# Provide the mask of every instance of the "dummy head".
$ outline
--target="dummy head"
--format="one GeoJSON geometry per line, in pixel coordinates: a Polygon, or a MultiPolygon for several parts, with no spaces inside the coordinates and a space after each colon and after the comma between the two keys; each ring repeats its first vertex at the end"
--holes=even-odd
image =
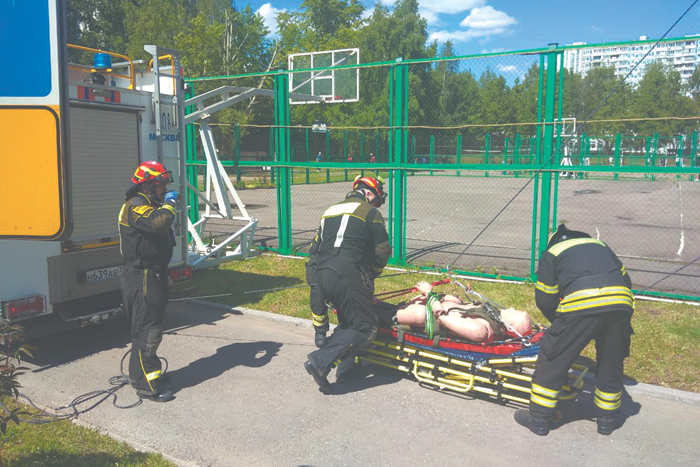
{"type": "Polygon", "coordinates": [[[522,311],[511,308],[501,310],[501,319],[507,324],[517,331],[521,335],[529,335],[532,330],[532,324],[530,316],[527,312],[522,311]]]}

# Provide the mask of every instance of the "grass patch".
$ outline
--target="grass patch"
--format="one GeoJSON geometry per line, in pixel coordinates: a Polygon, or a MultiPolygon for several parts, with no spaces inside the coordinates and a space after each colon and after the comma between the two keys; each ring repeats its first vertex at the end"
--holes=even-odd
{"type": "MultiPolygon", "coordinates": [[[[7,435],[0,437],[0,464],[8,466],[39,467],[108,466],[133,467],[174,467],[174,464],[167,461],[159,454],[138,452],[125,443],[117,441],[95,430],[79,426],[67,421],[62,421],[39,425],[22,423],[18,426],[13,423],[8,426],[7,435]]],[[[9,399],[3,401],[8,408],[20,406],[9,399]]],[[[37,414],[32,408],[24,408],[33,414],[37,414]]]]}
{"type": "MultiPolygon", "coordinates": [[[[700,307],[659,302],[637,301],[637,309],[632,321],[635,333],[632,339],[631,355],[626,361],[625,372],[627,377],[640,382],[696,392],[700,392],[700,374],[697,370],[697,363],[700,359],[700,307]]],[[[247,291],[304,285],[305,260],[289,259],[274,255],[264,255],[247,261],[226,263],[215,270],[203,270],[196,273],[193,280],[181,287],[197,286],[196,296],[212,294],[231,293],[230,296],[210,299],[216,302],[268,311],[285,315],[311,319],[308,303],[310,289],[303,287],[274,292],[243,293],[247,291]]],[[[536,307],[534,297],[534,286],[530,284],[505,284],[474,281],[473,286],[477,291],[500,304],[528,311],[535,322],[548,323],[536,307]]],[[[411,287],[418,280],[435,281],[443,277],[423,274],[411,274],[391,277],[380,277],[376,282],[376,293],[411,287]]],[[[440,286],[439,291],[463,297],[463,292],[457,285],[440,286]]],[[[582,356],[595,360],[595,353],[592,343],[583,352],[582,356]]],[[[331,321],[336,323],[335,315],[331,314],[331,321]]],[[[385,276],[396,272],[386,271],[385,276]]],[[[402,301],[406,296],[394,301],[402,301]]]]}

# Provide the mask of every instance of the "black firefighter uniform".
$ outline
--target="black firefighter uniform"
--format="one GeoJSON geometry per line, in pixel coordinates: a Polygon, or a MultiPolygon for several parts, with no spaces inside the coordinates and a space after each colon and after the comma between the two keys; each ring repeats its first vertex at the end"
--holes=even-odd
{"type": "Polygon", "coordinates": [[[129,378],[131,385],[143,394],[156,395],[160,390],[161,362],[157,355],[157,350],[162,339],[164,314],[168,302],[169,290],[168,265],[172,256],[175,240],[172,228],[175,218],[175,209],[169,202],[157,207],[144,193],[139,193],[126,201],[119,214],[119,228],[122,254],[125,264],[121,277],[123,303],[127,317],[131,324],[132,344],[129,365],[129,378]]]}
{"type": "Polygon", "coordinates": [[[309,259],[306,265],[306,279],[307,283],[310,287],[310,306],[313,320],[312,322],[316,333],[325,335],[328,332],[330,323],[328,312],[328,308],[317,284],[316,269],[319,241],[319,235],[316,235],[311,244],[309,255],[309,259]]]}
{"type": "Polygon", "coordinates": [[[334,367],[345,361],[350,362],[376,335],[376,317],[373,312],[373,280],[383,272],[391,253],[384,220],[380,212],[366,201],[361,193],[353,192],[343,201],[330,207],[324,212],[321,221],[316,269],[316,279],[323,297],[331,301],[337,310],[339,325],[324,347],[309,354],[309,360],[323,377],[334,367]]]}
{"type": "Polygon", "coordinates": [[[604,242],[590,238],[574,238],[551,245],[542,255],[537,272],[536,295],[536,305],[552,324],[542,341],[532,382],[530,412],[537,416],[549,418],[554,412],[561,389],[567,378],[567,373],[574,361],[591,340],[595,340],[597,357],[596,386],[594,399],[598,416],[610,416],[620,410],[623,385],[623,360],[629,355],[630,339],[632,332],[630,322],[634,309],[634,300],[631,290],[631,280],[623,265],[610,248],[604,242]]]}

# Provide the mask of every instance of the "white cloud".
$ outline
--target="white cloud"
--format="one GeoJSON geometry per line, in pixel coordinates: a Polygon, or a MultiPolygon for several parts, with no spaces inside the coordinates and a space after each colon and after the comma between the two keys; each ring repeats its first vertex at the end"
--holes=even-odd
{"type": "Polygon", "coordinates": [[[474,37],[470,31],[462,30],[450,31],[442,30],[430,33],[428,41],[438,40],[438,42],[444,42],[450,40],[453,42],[464,42],[468,41],[474,37]]]}
{"type": "Polygon", "coordinates": [[[381,2],[380,3],[385,6],[393,6],[396,1],[397,0],[381,0],[381,2]]]}
{"type": "Polygon", "coordinates": [[[482,49],[481,54],[485,54],[496,53],[505,52],[506,50],[506,49],[501,47],[501,48],[486,49],[482,49]]]}
{"type": "Polygon", "coordinates": [[[486,3],[486,0],[426,0],[428,1],[421,0],[420,4],[420,8],[437,14],[440,13],[453,14],[458,13],[482,6],[486,3]]]}
{"type": "Polygon", "coordinates": [[[441,22],[441,21],[436,13],[430,10],[419,8],[419,14],[426,20],[429,25],[436,26],[442,23],[441,22]]]}
{"type": "Polygon", "coordinates": [[[460,24],[460,26],[468,28],[477,32],[481,32],[480,36],[501,33],[509,26],[517,24],[517,20],[509,16],[504,12],[496,10],[490,6],[473,8],[470,13],[460,24]]]}
{"type": "Polygon", "coordinates": [[[510,73],[514,72],[518,70],[518,67],[513,65],[500,65],[496,68],[498,68],[498,70],[504,73],[510,73]]]}
{"type": "Polygon", "coordinates": [[[470,13],[459,25],[464,28],[452,31],[443,30],[430,33],[429,40],[436,40],[443,42],[449,39],[454,42],[465,42],[477,38],[487,39],[490,36],[497,34],[503,34],[508,32],[508,27],[517,24],[517,20],[509,16],[504,12],[496,10],[490,6],[473,8],[470,13]]]}
{"type": "Polygon", "coordinates": [[[276,17],[278,13],[286,11],[286,9],[278,9],[274,7],[269,3],[265,3],[255,13],[262,16],[265,26],[269,29],[270,33],[269,32],[268,37],[272,36],[276,36],[278,34],[276,17]]]}

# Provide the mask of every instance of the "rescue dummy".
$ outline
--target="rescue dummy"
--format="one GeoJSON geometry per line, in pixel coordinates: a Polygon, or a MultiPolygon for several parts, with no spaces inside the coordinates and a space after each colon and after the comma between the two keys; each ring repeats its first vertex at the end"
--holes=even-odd
{"type": "MultiPolygon", "coordinates": [[[[431,319],[431,313],[440,329],[454,336],[473,342],[491,342],[502,339],[508,331],[523,336],[531,333],[531,319],[529,313],[511,308],[502,310],[499,316],[495,316],[483,307],[469,303],[464,303],[456,296],[432,294],[432,286],[426,282],[418,282],[415,287],[423,294],[413,299],[408,303],[394,307],[393,321],[399,324],[414,327],[425,328],[426,318],[431,319]]],[[[375,305],[384,313],[393,306],[383,303],[375,305]]]]}

